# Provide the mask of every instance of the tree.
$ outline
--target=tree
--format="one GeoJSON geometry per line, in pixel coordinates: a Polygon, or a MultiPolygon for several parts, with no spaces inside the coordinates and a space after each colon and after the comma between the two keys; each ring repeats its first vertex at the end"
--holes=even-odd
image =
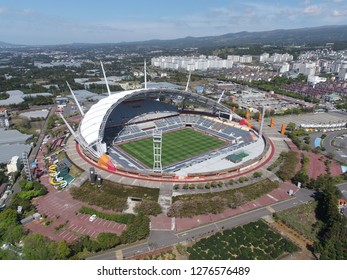
{"type": "Polygon", "coordinates": [[[52,260],[59,259],[59,255],[57,251],[57,244],[53,241],[51,241],[46,237],[40,234],[30,234],[26,238],[25,237],[23,250],[24,258],[28,260],[52,260]]]}
{"type": "Polygon", "coordinates": [[[120,239],[116,234],[112,233],[100,233],[97,237],[97,241],[100,245],[100,247],[104,250],[112,248],[120,244],[121,240],[120,239]]]}
{"type": "Polygon", "coordinates": [[[9,227],[18,223],[18,220],[16,211],[13,209],[8,208],[1,212],[0,213],[0,239],[2,230],[6,231],[9,227]]]}
{"type": "Polygon", "coordinates": [[[0,186],[2,183],[6,183],[8,180],[8,178],[3,171],[0,171],[0,186]]]}
{"type": "Polygon", "coordinates": [[[141,214],[136,215],[132,223],[128,225],[126,230],[122,233],[121,237],[120,237],[123,244],[130,243],[146,238],[149,234],[150,231],[149,226],[150,219],[146,216],[140,213],[141,214]]]}
{"type": "Polygon", "coordinates": [[[259,178],[263,175],[262,172],[257,171],[253,173],[253,177],[255,178],[259,178]]]}
{"type": "Polygon", "coordinates": [[[19,222],[16,210],[8,208],[7,207],[4,211],[0,212],[0,245],[3,241],[14,244],[20,241],[24,234],[23,232],[23,228],[19,223],[19,222]]]}
{"type": "Polygon", "coordinates": [[[57,247],[57,251],[59,255],[60,259],[68,259],[69,255],[70,257],[71,251],[66,241],[64,240],[62,240],[62,241],[58,243],[57,247]]]}
{"type": "Polygon", "coordinates": [[[243,182],[247,181],[246,177],[244,176],[242,176],[238,179],[239,183],[243,183],[243,182]]]}
{"type": "Polygon", "coordinates": [[[53,116],[50,116],[47,122],[47,129],[49,130],[53,128],[55,124],[55,121],[57,117],[55,115],[51,115],[53,116]]]}
{"type": "Polygon", "coordinates": [[[310,181],[309,177],[305,172],[301,171],[297,172],[295,176],[292,178],[292,182],[296,185],[300,182],[301,183],[301,187],[308,187],[310,181]]]}
{"type": "Polygon", "coordinates": [[[294,131],[296,127],[296,124],[292,122],[291,122],[287,125],[286,129],[287,127],[287,130],[292,131],[294,131]]]}
{"type": "Polygon", "coordinates": [[[325,225],[319,233],[319,241],[315,243],[315,250],[321,254],[321,259],[346,259],[347,255],[347,243],[343,241],[345,241],[347,234],[347,224],[346,220],[343,215],[340,214],[338,208],[338,199],[341,195],[339,189],[335,186],[333,181],[329,176],[325,176],[318,179],[320,181],[325,181],[325,185],[321,192],[322,197],[318,200],[319,204],[317,208],[321,209],[320,210],[320,216],[323,221],[325,225]]]}
{"type": "Polygon", "coordinates": [[[4,240],[5,241],[9,243],[14,244],[18,243],[24,236],[24,230],[22,225],[16,224],[18,225],[14,224],[7,228],[7,230],[3,238],[4,240]]]}

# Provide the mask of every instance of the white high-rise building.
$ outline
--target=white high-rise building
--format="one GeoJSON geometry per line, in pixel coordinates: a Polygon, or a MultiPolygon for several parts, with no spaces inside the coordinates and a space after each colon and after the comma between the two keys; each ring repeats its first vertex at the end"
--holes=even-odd
{"type": "Polygon", "coordinates": [[[347,80],[347,63],[343,64],[342,64],[339,71],[338,76],[340,80],[347,80]]]}
{"type": "Polygon", "coordinates": [[[259,60],[259,62],[263,63],[268,61],[269,57],[270,57],[269,53],[262,53],[264,54],[260,55],[259,60]]]}
{"type": "Polygon", "coordinates": [[[280,69],[280,73],[284,73],[289,71],[290,67],[289,63],[285,62],[284,62],[281,67],[280,69]]]}
{"type": "Polygon", "coordinates": [[[259,60],[260,63],[264,63],[268,62],[273,63],[278,63],[291,61],[293,60],[293,56],[287,53],[283,54],[274,53],[274,54],[270,56],[268,53],[262,53],[264,54],[260,55],[259,60]]]}
{"type": "Polygon", "coordinates": [[[252,61],[252,56],[246,55],[244,55],[240,57],[240,63],[251,63],[252,61]]]}
{"type": "Polygon", "coordinates": [[[306,76],[314,76],[316,71],[316,63],[301,63],[299,67],[299,74],[302,74],[306,76]]]}
{"type": "Polygon", "coordinates": [[[230,60],[234,62],[239,62],[240,60],[240,56],[238,55],[228,55],[227,58],[227,60],[230,60]]]}
{"type": "Polygon", "coordinates": [[[179,56],[165,57],[156,57],[151,59],[152,66],[173,70],[184,69],[188,71],[201,70],[213,69],[232,68],[233,65],[233,61],[229,60],[222,59],[216,56],[211,56],[207,57],[202,55],[198,57],[183,57],[179,56]]]}

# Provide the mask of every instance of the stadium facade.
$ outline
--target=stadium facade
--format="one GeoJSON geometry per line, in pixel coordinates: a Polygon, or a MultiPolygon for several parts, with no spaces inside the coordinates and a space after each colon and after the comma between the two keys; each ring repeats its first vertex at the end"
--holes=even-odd
{"type": "Polygon", "coordinates": [[[95,104],[85,114],[75,98],[78,107],[83,117],[76,133],[69,127],[75,139],[78,143],[81,151],[99,167],[112,172],[125,172],[142,176],[152,176],[155,171],[154,165],[160,166],[160,174],[154,175],[169,178],[194,178],[211,176],[228,173],[236,170],[240,172],[249,166],[253,166],[262,161],[269,150],[269,142],[253,128],[247,120],[243,119],[221,103],[220,99],[216,101],[196,93],[186,91],[171,89],[147,89],[145,80],[145,89],[140,89],[120,92],[111,94],[108,87],[109,96],[102,99],[95,104]],[[163,151],[163,157],[156,155],[153,142],[154,136],[159,130],[162,135],[164,146],[157,150],[163,151]],[[235,163],[231,159],[233,154],[241,154],[246,155],[235,163]],[[159,157],[164,162],[158,162],[159,157]],[[181,139],[184,135],[186,142],[181,139]]]}

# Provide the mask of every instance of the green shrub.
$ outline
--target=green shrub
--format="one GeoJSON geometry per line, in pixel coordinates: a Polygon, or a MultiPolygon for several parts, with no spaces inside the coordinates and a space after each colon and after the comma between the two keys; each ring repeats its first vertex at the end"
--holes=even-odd
{"type": "Polygon", "coordinates": [[[134,217],[132,221],[127,227],[120,237],[123,244],[131,243],[144,239],[149,236],[150,230],[149,226],[150,220],[147,216],[146,216],[140,213],[134,217]]]}
{"type": "Polygon", "coordinates": [[[241,183],[248,181],[248,178],[244,176],[242,176],[237,180],[241,183]]]}
{"type": "Polygon", "coordinates": [[[262,172],[257,171],[253,173],[253,177],[255,178],[259,178],[262,177],[263,173],[262,175],[262,172]]]}
{"type": "Polygon", "coordinates": [[[154,201],[147,200],[143,200],[143,201],[139,203],[135,206],[134,211],[137,213],[141,213],[145,215],[153,215],[155,216],[161,213],[162,211],[160,204],[154,201]]]}
{"type": "Polygon", "coordinates": [[[80,213],[85,214],[92,215],[94,214],[103,219],[112,221],[123,224],[130,224],[133,220],[135,216],[136,215],[130,214],[111,214],[103,212],[98,211],[92,208],[84,206],[82,206],[79,210],[80,213]]]}
{"type": "Polygon", "coordinates": [[[276,172],[276,175],[284,181],[290,180],[290,179],[294,177],[296,167],[299,161],[298,157],[298,153],[293,151],[289,151],[281,169],[276,172]]]}
{"type": "Polygon", "coordinates": [[[113,233],[103,232],[98,235],[96,240],[99,243],[102,250],[106,250],[114,247],[120,244],[121,242],[120,237],[113,233]]]}

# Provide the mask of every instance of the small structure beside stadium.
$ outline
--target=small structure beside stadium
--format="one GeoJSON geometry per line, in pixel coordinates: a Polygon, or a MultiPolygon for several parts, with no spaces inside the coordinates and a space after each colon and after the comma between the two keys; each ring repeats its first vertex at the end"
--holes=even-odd
{"type": "Polygon", "coordinates": [[[226,158],[230,161],[234,163],[238,163],[242,161],[243,159],[244,158],[248,156],[249,154],[243,151],[240,152],[236,153],[235,153],[228,156],[226,158]]]}

